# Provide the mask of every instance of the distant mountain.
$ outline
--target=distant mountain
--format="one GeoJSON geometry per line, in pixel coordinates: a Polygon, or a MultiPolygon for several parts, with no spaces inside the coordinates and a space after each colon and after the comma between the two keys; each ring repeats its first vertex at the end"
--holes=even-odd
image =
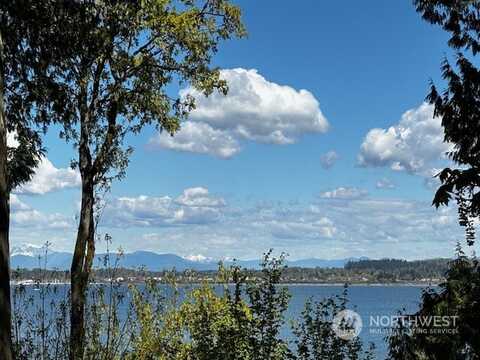
{"type": "Polygon", "coordinates": [[[10,251],[10,255],[12,256],[21,255],[33,257],[44,255],[45,251],[45,247],[43,246],[36,245],[26,243],[28,244],[24,244],[12,247],[10,251]]]}
{"type": "MultiPolygon", "coordinates": [[[[218,266],[216,262],[201,262],[189,260],[174,254],[162,254],[146,251],[138,251],[130,253],[125,253],[118,261],[118,266],[126,268],[138,268],[143,267],[147,270],[156,271],[175,269],[179,271],[183,271],[188,269],[197,270],[215,270],[218,266]]],[[[95,267],[101,267],[103,263],[104,254],[100,254],[96,256],[97,261],[95,263],[95,267]]],[[[111,259],[112,265],[115,259],[111,259]]]]}
{"type": "MultiPolygon", "coordinates": [[[[179,271],[183,271],[188,269],[200,271],[215,270],[218,268],[218,261],[203,257],[201,258],[196,257],[184,258],[174,254],[160,254],[148,251],[138,251],[130,253],[125,253],[118,261],[118,267],[133,268],[137,269],[143,266],[146,270],[155,271],[169,270],[174,268],[179,271]]],[[[11,255],[11,266],[13,269],[20,268],[25,268],[29,269],[41,267],[45,266],[45,252],[44,248],[32,245],[12,248],[11,255]]],[[[307,259],[291,261],[287,261],[286,265],[290,267],[295,267],[314,268],[318,267],[325,268],[343,268],[346,263],[361,260],[366,260],[369,258],[350,258],[334,260],[328,260],[311,258],[307,259]]],[[[49,251],[46,260],[46,266],[48,269],[69,270],[72,254],[64,252],[49,251]]],[[[260,260],[240,260],[235,262],[238,266],[250,269],[260,269],[260,260]]],[[[103,267],[105,254],[97,254],[94,261],[94,267],[103,267]]],[[[115,261],[115,255],[111,255],[110,262],[113,265],[115,261]]],[[[232,265],[233,261],[224,261],[225,265],[232,265]]]]}
{"type": "MultiPolygon", "coordinates": [[[[45,247],[29,244],[24,244],[26,245],[12,247],[10,254],[11,254],[10,266],[14,269],[17,268],[37,268],[45,266],[45,247]]],[[[52,269],[66,270],[70,268],[72,254],[66,252],[48,251],[46,267],[52,269]]]]}

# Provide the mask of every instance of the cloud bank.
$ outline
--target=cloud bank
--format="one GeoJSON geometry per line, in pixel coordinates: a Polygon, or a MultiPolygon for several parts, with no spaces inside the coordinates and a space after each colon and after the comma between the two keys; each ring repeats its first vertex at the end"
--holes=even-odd
{"type": "Polygon", "coordinates": [[[108,204],[105,209],[103,217],[103,225],[123,228],[130,227],[164,227],[177,226],[189,224],[209,224],[218,221],[222,215],[222,210],[226,205],[225,199],[210,195],[208,189],[200,187],[184,189],[183,194],[175,198],[165,196],[155,197],[142,195],[135,197],[121,197],[108,204]]]}
{"type": "MultiPolygon", "coordinates": [[[[323,258],[341,258],[354,256],[418,258],[428,256],[450,256],[458,239],[462,237],[462,229],[458,226],[456,209],[452,207],[436,210],[427,202],[389,198],[373,198],[364,189],[353,187],[339,187],[325,191],[307,201],[297,202],[271,202],[234,204],[226,201],[223,197],[212,194],[206,187],[191,187],[174,196],[167,195],[118,197],[108,202],[101,219],[100,232],[108,232],[126,251],[149,250],[165,253],[170,252],[185,256],[195,254],[216,258],[234,257],[247,259],[257,257],[270,248],[288,253],[294,258],[318,257],[323,258]]],[[[61,249],[71,251],[74,237],[75,222],[72,217],[56,213],[45,213],[34,209],[17,196],[12,195],[12,242],[26,242],[43,244],[46,238],[52,242],[55,249],[59,243],[65,247],[61,249]]]]}

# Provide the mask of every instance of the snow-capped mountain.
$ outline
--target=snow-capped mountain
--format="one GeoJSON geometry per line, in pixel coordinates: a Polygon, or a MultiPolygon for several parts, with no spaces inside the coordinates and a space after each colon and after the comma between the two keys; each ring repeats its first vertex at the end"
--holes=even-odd
{"type": "MultiPolygon", "coordinates": [[[[219,261],[210,257],[202,255],[197,255],[182,257],[175,254],[160,254],[148,251],[136,251],[123,254],[118,263],[119,267],[131,268],[133,269],[143,267],[147,270],[156,271],[175,269],[179,271],[183,271],[188,269],[200,271],[211,270],[217,270],[219,261]]],[[[11,268],[36,268],[45,266],[49,269],[68,270],[70,267],[72,254],[67,252],[61,252],[48,249],[47,256],[45,259],[45,247],[31,244],[23,244],[23,245],[11,247],[11,268]]],[[[312,258],[300,260],[288,261],[285,263],[290,267],[299,267],[310,268],[321,267],[342,268],[349,261],[356,261],[360,259],[352,258],[332,260],[328,260],[312,258]]],[[[256,260],[239,260],[234,262],[239,266],[250,269],[260,269],[260,259],[256,260]]],[[[95,256],[94,267],[103,267],[103,261],[105,254],[100,253],[95,256]]],[[[232,265],[232,260],[224,259],[225,266],[232,265]]],[[[109,256],[114,262],[115,254],[109,256]]]]}
{"type": "Polygon", "coordinates": [[[21,255],[26,256],[33,257],[44,256],[45,254],[45,246],[38,245],[32,244],[26,243],[28,244],[24,244],[12,247],[10,250],[10,254],[12,257],[21,255]]]}

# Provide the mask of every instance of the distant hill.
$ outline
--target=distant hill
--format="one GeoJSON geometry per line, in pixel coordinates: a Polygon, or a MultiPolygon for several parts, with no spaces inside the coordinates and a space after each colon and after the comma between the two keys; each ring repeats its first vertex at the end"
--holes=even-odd
{"type": "MultiPolygon", "coordinates": [[[[130,253],[125,253],[119,260],[119,267],[134,269],[145,267],[146,270],[155,271],[169,270],[174,268],[179,271],[183,271],[188,269],[200,271],[215,270],[218,268],[218,261],[209,259],[202,261],[193,261],[174,254],[160,254],[148,251],[137,251],[130,253]]],[[[30,245],[12,248],[11,255],[11,266],[13,269],[20,268],[31,269],[45,266],[45,250],[40,247],[30,245]]],[[[332,260],[311,258],[301,260],[287,261],[288,267],[315,268],[343,268],[346,263],[369,259],[367,258],[351,258],[332,260]]],[[[65,252],[48,251],[46,265],[47,269],[69,270],[72,254],[65,252]]],[[[260,269],[260,260],[240,260],[235,263],[247,269],[260,269]]],[[[103,260],[106,254],[97,254],[94,263],[94,267],[103,267],[103,260]]],[[[223,261],[227,265],[231,265],[233,261],[223,261]]],[[[111,264],[116,260],[111,257],[111,264]]]]}

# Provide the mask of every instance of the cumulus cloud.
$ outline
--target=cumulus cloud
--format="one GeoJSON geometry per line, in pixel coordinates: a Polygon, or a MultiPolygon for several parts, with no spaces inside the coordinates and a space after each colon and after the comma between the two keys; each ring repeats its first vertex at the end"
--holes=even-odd
{"type": "Polygon", "coordinates": [[[182,126],[179,132],[173,136],[165,134],[161,134],[149,140],[149,145],[154,147],[157,146],[173,150],[191,152],[210,155],[222,158],[229,158],[240,152],[241,148],[239,143],[234,136],[230,134],[226,131],[215,129],[207,123],[186,121],[182,126]]]}
{"type": "Polygon", "coordinates": [[[201,187],[197,187],[193,188],[189,188],[184,190],[182,195],[176,198],[176,203],[183,206],[196,207],[222,207],[226,205],[226,201],[222,198],[214,197],[210,196],[208,189],[201,187]]]}
{"type": "Polygon", "coordinates": [[[390,179],[386,178],[382,178],[376,182],[376,188],[379,189],[394,189],[395,187],[395,185],[390,179]]]}
{"type": "MultiPolygon", "coordinates": [[[[30,182],[26,183],[14,191],[17,193],[22,194],[31,194],[40,195],[62,189],[77,187],[81,184],[81,180],[79,172],[70,168],[56,168],[47,157],[42,156],[33,176],[30,182]]],[[[16,148],[19,144],[15,132],[9,132],[7,135],[7,143],[9,147],[16,148]]]]}
{"type": "Polygon", "coordinates": [[[45,229],[67,229],[72,227],[73,223],[72,219],[62,214],[56,213],[50,214],[46,214],[34,209],[19,199],[17,195],[12,194],[10,199],[11,211],[11,221],[13,227],[45,229]]]}
{"type": "Polygon", "coordinates": [[[145,227],[155,226],[162,227],[175,226],[189,224],[205,224],[217,221],[222,215],[222,208],[227,205],[224,199],[210,195],[208,189],[200,187],[185,189],[183,194],[174,199],[168,196],[158,197],[146,196],[142,195],[137,197],[121,197],[108,204],[104,213],[104,224],[116,227],[128,227],[132,226],[145,227]]]}
{"type": "Polygon", "coordinates": [[[336,199],[341,199],[345,200],[362,198],[368,195],[368,191],[366,190],[354,187],[339,187],[330,191],[322,192],[320,195],[321,198],[336,199]]]}
{"type": "Polygon", "coordinates": [[[150,144],[174,150],[194,152],[213,155],[223,158],[232,157],[240,151],[240,141],[249,141],[281,145],[295,143],[304,133],[325,133],[330,125],[320,109],[318,101],[311,92],[303,89],[297,90],[289,86],[283,86],[269,81],[262,76],[254,69],[248,70],[240,68],[221,70],[221,77],[227,81],[229,88],[228,96],[216,92],[207,97],[192,88],[183,89],[179,94],[183,97],[190,93],[196,100],[196,109],[190,113],[190,120],[185,123],[180,131],[173,137],[163,133],[150,140],[150,144]]]}
{"type": "Polygon", "coordinates": [[[445,153],[451,149],[451,145],[444,142],[444,134],[440,118],[433,116],[433,106],[425,103],[419,107],[405,112],[398,123],[386,129],[376,128],[368,132],[361,146],[358,158],[360,166],[373,167],[389,167],[393,170],[404,171],[425,176],[439,159],[445,159],[445,153]]]}
{"type": "Polygon", "coordinates": [[[330,169],[336,162],[339,158],[338,154],[333,150],[332,150],[320,156],[320,161],[322,168],[326,169],[330,169]]]}
{"type": "Polygon", "coordinates": [[[43,157],[35,171],[35,173],[31,180],[27,183],[18,188],[15,192],[21,194],[27,194],[40,195],[59,190],[69,188],[74,188],[80,186],[81,180],[79,172],[70,168],[56,168],[47,157],[43,157]]]}

